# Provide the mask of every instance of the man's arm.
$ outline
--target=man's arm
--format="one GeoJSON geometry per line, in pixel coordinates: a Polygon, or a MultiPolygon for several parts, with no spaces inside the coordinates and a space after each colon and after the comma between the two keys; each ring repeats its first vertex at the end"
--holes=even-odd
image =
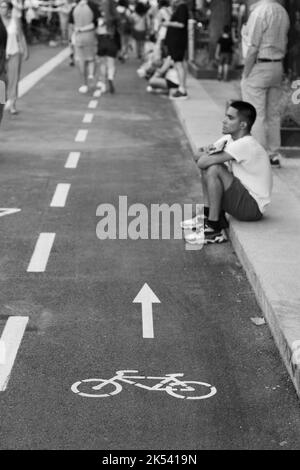
{"type": "Polygon", "coordinates": [[[247,54],[245,61],[243,74],[243,78],[247,78],[251,72],[256,61],[258,55],[259,49],[263,36],[265,29],[264,23],[264,19],[253,12],[248,21],[248,27],[247,25],[248,35],[248,39],[249,46],[247,54]]]}
{"type": "Polygon", "coordinates": [[[245,61],[243,73],[243,78],[247,78],[250,74],[253,68],[257,58],[258,52],[258,47],[254,46],[251,45],[248,50],[247,55],[245,59],[245,61]]]}
{"type": "Polygon", "coordinates": [[[225,163],[225,162],[233,160],[233,157],[227,153],[223,151],[218,153],[210,155],[206,153],[201,154],[201,155],[197,162],[197,166],[201,169],[206,169],[211,166],[214,165],[225,163]]]}

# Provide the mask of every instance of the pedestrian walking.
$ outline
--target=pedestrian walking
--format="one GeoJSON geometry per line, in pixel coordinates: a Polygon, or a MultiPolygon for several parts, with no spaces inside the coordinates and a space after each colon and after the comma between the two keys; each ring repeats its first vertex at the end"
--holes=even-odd
{"type": "Polygon", "coordinates": [[[135,11],[132,15],[132,35],[135,40],[136,44],[136,53],[138,59],[143,60],[145,55],[145,44],[147,36],[149,29],[148,27],[147,10],[146,6],[142,3],[138,2],[135,7],[135,11]]]}
{"type": "Polygon", "coordinates": [[[97,5],[88,0],[80,0],[76,6],[71,12],[70,17],[70,22],[73,26],[75,55],[78,64],[82,82],[83,82],[78,91],[81,93],[87,93],[89,89],[89,80],[94,80],[96,47],[96,30],[99,13],[97,5]]]}
{"type": "Polygon", "coordinates": [[[243,48],[245,60],[241,86],[243,100],[250,102],[257,109],[257,119],[252,133],[267,151],[273,166],[280,166],[280,147],[281,143],[280,126],[280,103],[282,96],[283,60],[286,55],[290,22],[289,17],[284,7],[275,0],[261,0],[252,6],[248,21],[242,30],[243,48]]]}
{"type": "Polygon", "coordinates": [[[99,80],[98,84],[104,93],[108,87],[110,94],[115,92],[114,80],[116,71],[116,58],[118,53],[119,47],[117,36],[118,28],[118,17],[116,8],[116,4],[114,0],[104,0],[102,6],[101,15],[98,19],[97,34],[97,52],[99,67],[99,80]]]}
{"type": "Polygon", "coordinates": [[[128,4],[128,0],[119,0],[117,8],[118,18],[118,29],[120,36],[121,49],[119,55],[119,61],[124,62],[128,59],[128,55],[130,47],[130,41],[132,29],[132,25],[131,14],[128,4]]]}
{"type": "Polygon", "coordinates": [[[18,18],[13,15],[13,4],[5,0],[0,5],[1,9],[0,11],[2,20],[6,28],[7,34],[6,56],[7,62],[7,101],[5,107],[11,114],[17,114],[16,103],[18,95],[18,86],[21,72],[22,60],[27,60],[29,56],[27,45],[24,34],[21,28],[21,24],[18,18]]]}
{"type": "Polygon", "coordinates": [[[228,24],[224,28],[223,33],[219,39],[217,45],[216,50],[215,57],[218,63],[218,80],[228,81],[229,69],[232,62],[233,48],[233,41],[231,33],[231,28],[228,24]]]}
{"type": "Polygon", "coordinates": [[[7,34],[6,29],[0,15],[0,123],[1,123],[3,115],[3,111],[6,99],[6,79],[7,81],[6,72],[6,54],[7,34]]]}
{"type": "Polygon", "coordinates": [[[173,12],[170,20],[164,23],[167,28],[167,32],[165,41],[168,51],[168,55],[170,55],[174,62],[178,75],[180,85],[178,89],[170,98],[173,99],[187,99],[188,95],[186,86],[187,72],[186,54],[187,50],[187,37],[189,13],[187,5],[185,0],[173,0],[172,6],[173,12]]]}

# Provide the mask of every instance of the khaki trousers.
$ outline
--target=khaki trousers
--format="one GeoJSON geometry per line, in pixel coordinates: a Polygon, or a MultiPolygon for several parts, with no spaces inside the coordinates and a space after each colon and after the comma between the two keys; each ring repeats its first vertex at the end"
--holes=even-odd
{"type": "Polygon", "coordinates": [[[264,62],[255,64],[250,74],[246,79],[242,79],[241,86],[242,96],[243,100],[249,102],[256,108],[257,114],[257,119],[253,127],[252,134],[263,146],[269,154],[275,153],[279,150],[281,143],[280,128],[281,124],[280,109],[280,101],[282,97],[282,89],[283,67],[281,62],[264,62]]]}

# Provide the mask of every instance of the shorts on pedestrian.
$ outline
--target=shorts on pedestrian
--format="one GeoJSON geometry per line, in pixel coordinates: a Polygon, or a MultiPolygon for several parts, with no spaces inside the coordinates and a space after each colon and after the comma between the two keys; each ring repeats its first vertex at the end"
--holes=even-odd
{"type": "Polygon", "coordinates": [[[258,205],[256,201],[242,184],[238,178],[234,177],[233,181],[229,188],[224,192],[222,200],[222,209],[226,212],[231,215],[238,220],[243,221],[257,221],[262,218],[262,214],[259,209],[258,205]]]}
{"type": "Polygon", "coordinates": [[[95,46],[96,45],[93,44],[89,45],[79,46],[75,45],[75,56],[77,61],[82,63],[85,62],[94,61],[95,59],[95,46]]]}
{"type": "Polygon", "coordinates": [[[232,53],[228,52],[221,52],[220,55],[219,64],[223,66],[224,65],[231,65],[232,59],[232,53]]]}
{"type": "Polygon", "coordinates": [[[132,34],[133,38],[137,41],[146,41],[146,31],[141,31],[133,29],[132,34]]]}
{"type": "Polygon", "coordinates": [[[118,48],[116,43],[113,37],[109,35],[98,35],[97,40],[97,55],[100,57],[105,57],[105,56],[109,57],[116,58],[118,52],[118,48]]]}

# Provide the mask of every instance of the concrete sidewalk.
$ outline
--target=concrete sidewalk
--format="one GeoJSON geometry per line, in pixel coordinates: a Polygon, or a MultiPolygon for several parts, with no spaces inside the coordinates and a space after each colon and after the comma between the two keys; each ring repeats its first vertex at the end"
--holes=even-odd
{"type": "MultiPolygon", "coordinates": [[[[274,184],[272,201],[262,221],[253,223],[240,222],[230,219],[230,238],[234,248],[246,272],[281,355],[295,386],[298,396],[300,397],[300,237],[300,159],[285,158],[282,164],[282,168],[274,171],[274,184]]],[[[174,102],[176,110],[188,137],[193,151],[202,146],[211,143],[221,136],[221,122],[224,116],[226,100],[239,97],[239,91],[238,82],[221,83],[214,80],[197,80],[191,77],[188,82],[189,100],[174,102]]]]}

